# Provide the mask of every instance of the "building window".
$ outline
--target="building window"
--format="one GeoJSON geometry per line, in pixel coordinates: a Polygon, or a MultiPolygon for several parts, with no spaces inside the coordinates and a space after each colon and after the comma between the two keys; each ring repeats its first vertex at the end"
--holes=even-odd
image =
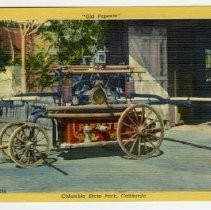
{"type": "Polygon", "coordinates": [[[206,81],[209,82],[211,81],[211,50],[210,49],[206,49],[205,52],[205,71],[206,81]]]}

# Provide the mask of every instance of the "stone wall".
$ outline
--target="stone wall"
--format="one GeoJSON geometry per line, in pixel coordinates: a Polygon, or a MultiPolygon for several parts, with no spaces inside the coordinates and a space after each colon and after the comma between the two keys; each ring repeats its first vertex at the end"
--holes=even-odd
{"type": "Polygon", "coordinates": [[[5,72],[0,72],[0,97],[5,97],[9,96],[14,95],[19,92],[20,92],[20,66],[7,66],[5,72]]]}

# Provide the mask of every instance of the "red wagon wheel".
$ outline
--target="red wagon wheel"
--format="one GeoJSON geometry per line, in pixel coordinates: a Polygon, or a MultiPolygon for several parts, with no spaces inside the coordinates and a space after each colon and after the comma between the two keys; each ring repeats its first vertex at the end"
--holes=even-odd
{"type": "Polygon", "coordinates": [[[124,111],[119,119],[118,123],[117,132],[117,138],[120,146],[123,151],[130,157],[137,159],[142,159],[150,157],[157,151],[161,144],[163,140],[164,136],[164,126],[163,121],[160,116],[155,109],[148,105],[142,104],[132,104],[124,111]]]}
{"type": "Polygon", "coordinates": [[[35,167],[42,164],[44,160],[48,155],[50,151],[50,141],[48,136],[46,132],[43,128],[36,124],[31,123],[27,123],[22,126],[16,129],[10,139],[9,144],[9,150],[11,159],[18,165],[24,168],[28,168],[35,167]]]}
{"type": "Polygon", "coordinates": [[[2,147],[1,151],[6,160],[10,160],[10,156],[9,154],[8,147],[3,147],[9,144],[9,140],[11,136],[15,130],[16,129],[24,124],[24,122],[18,121],[16,122],[12,122],[5,125],[1,131],[0,136],[0,146],[2,146],[2,147]]]}

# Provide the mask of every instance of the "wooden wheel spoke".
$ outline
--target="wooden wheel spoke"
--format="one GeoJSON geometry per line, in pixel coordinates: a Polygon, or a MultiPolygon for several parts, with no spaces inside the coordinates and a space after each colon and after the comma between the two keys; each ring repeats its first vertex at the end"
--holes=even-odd
{"type": "Polygon", "coordinates": [[[35,154],[35,152],[31,153],[33,154],[33,157],[36,163],[37,159],[38,160],[35,154]]]}
{"type": "Polygon", "coordinates": [[[147,139],[150,145],[151,144],[154,150],[155,148],[156,150],[156,147],[152,141],[150,140],[152,139],[147,138],[147,139]]]}
{"type": "Polygon", "coordinates": [[[37,132],[35,136],[34,135],[32,139],[34,140],[32,141],[36,141],[36,139],[38,135],[41,131],[39,130],[37,130],[37,132]]]}
{"type": "Polygon", "coordinates": [[[136,133],[130,137],[131,140],[137,136],[139,134],[136,133]]]}
{"type": "Polygon", "coordinates": [[[43,158],[45,154],[45,151],[42,151],[35,148],[34,151],[38,152],[36,153],[38,154],[43,158]]]}
{"type": "Polygon", "coordinates": [[[131,117],[129,112],[127,115],[127,117],[132,123],[136,128],[137,126],[137,122],[136,124],[132,118],[131,117]]]}
{"type": "Polygon", "coordinates": [[[141,136],[139,136],[138,139],[138,156],[142,155],[141,154],[141,138],[140,140],[141,136]]]}
{"type": "Polygon", "coordinates": [[[131,129],[135,130],[136,129],[132,126],[124,122],[121,123],[126,126],[131,128],[131,129]]]}
{"type": "Polygon", "coordinates": [[[156,146],[150,141],[148,142],[152,145],[153,149],[156,149],[156,146]]]}
{"type": "Polygon", "coordinates": [[[28,149],[26,155],[26,163],[29,164],[31,155],[31,153],[28,149]]]}
{"type": "Polygon", "coordinates": [[[135,118],[136,118],[137,124],[140,124],[139,117],[139,116],[135,108],[133,109],[135,118]]]}
{"type": "Polygon", "coordinates": [[[157,121],[157,119],[154,120],[153,120],[148,124],[144,125],[144,127],[145,129],[154,123],[158,122],[157,121]]]}
{"type": "Polygon", "coordinates": [[[133,141],[133,138],[137,136],[137,133],[135,134],[131,137],[129,138],[131,139],[123,139],[122,141],[124,146],[125,146],[132,141],[133,141]]]}
{"type": "Polygon", "coordinates": [[[25,143],[25,140],[24,140],[17,135],[16,138],[18,140],[23,143],[25,143]]]}
{"type": "Polygon", "coordinates": [[[135,133],[137,131],[131,131],[129,132],[121,133],[121,135],[126,135],[135,133]]]}
{"type": "Polygon", "coordinates": [[[22,128],[21,132],[22,130],[22,134],[27,140],[28,138],[24,130],[22,128]]]}
{"type": "Polygon", "coordinates": [[[146,134],[149,135],[155,139],[157,140],[161,139],[159,137],[153,134],[149,133],[146,134]]]}
{"type": "Polygon", "coordinates": [[[45,136],[41,138],[42,139],[37,140],[37,143],[42,141],[45,140],[46,142],[46,137],[45,136]]]}
{"type": "Polygon", "coordinates": [[[31,163],[30,162],[31,154],[29,150],[28,153],[29,154],[27,160],[27,164],[31,163]]]}
{"type": "Polygon", "coordinates": [[[161,132],[162,130],[161,126],[160,128],[154,128],[146,129],[146,132],[150,134],[150,132],[155,133],[161,132]]]}
{"type": "Polygon", "coordinates": [[[22,154],[24,154],[22,152],[26,149],[24,148],[20,149],[16,152],[17,155],[22,154]]]}
{"type": "Polygon", "coordinates": [[[148,153],[148,148],[146,144],[145,138],[143,138],[144,146],[146,153],[148,153]]]}
{"type": "Polygon", "coordinates": [[[9,133],[8,135],[7,130],[4,134],[9,137],[12,135],[10,134],[9,133]]]}
{"type": "Polygon", "coordinates": [[[43,146],[47,147],[49,145],[47,144],[36,144],[36,146],[43,146]]]}
{"type": "Polygon", "coordinates": [[[139,136],[138,147],[138,156],[141,156],[141,151],[142,148],[144,148],[144,151],[142,151],[143,154],[142,155],[144,155],[148,154],[149,150],[148,152],[148,146],[147,148],[146,142],[143,136],[141,136],[143,137],[139,136]]]}
{"type": "Polygon", "coordinates": [[[24,136],[24,132],[20,131],[19,135],[23,138],[24,136]]]}
{"type": "Polygon", "coordinates": [[[122,139],[122,144],[125,146],[133,140],[130,139],[124,139],[123,141],[122,139]]]}
{"type": "Polygon", "coordinates": [[[18,144],[16,141],[16,143],[12,145],[15,147],[24,147],[26,146],[22,144],[18,144]]]}
{"type": "Polygon", "coordinates": [[[142,108],[141,121],[140,123],[143,124],[144,122],[145,109],[144,105],[142,108]]]}
{"type": "Polygon", "coordinates": [[[20,160],[22,162],[24,158],[25,158],[28,151],[26,150],[21,157],[20,160]]]}
{"type": "Polygon", "coordinates": [[[152,113],[153,113],[152,110],[150,110],[145,118],[143,123],[142,124],[144,128],[146,125],[147,120],[152,113]]]}
{"type": "Polygon", "coordinates": [[[132,152],[134,149],[136,142],[137,144],[138,136],[133,142],[133,143],[129,151],[132,153],[132,152]]]}

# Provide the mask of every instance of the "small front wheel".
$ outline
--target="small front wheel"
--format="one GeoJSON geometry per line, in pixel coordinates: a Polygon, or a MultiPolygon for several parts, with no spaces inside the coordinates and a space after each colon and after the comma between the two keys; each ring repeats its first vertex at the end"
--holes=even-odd
{"type": "Polygon", "coordinates": [[[26,168],[30,168],[35,167],[42,164],[44,160],[48,155],[50,151],[50,143],[49,138],[46,132],[43,128],[36,124],[31,123],[27,123],[22,126],[16,129],[12,135],[9,142],[9,151],[11,159],[18,165],[21,167],[26,168]]]}

